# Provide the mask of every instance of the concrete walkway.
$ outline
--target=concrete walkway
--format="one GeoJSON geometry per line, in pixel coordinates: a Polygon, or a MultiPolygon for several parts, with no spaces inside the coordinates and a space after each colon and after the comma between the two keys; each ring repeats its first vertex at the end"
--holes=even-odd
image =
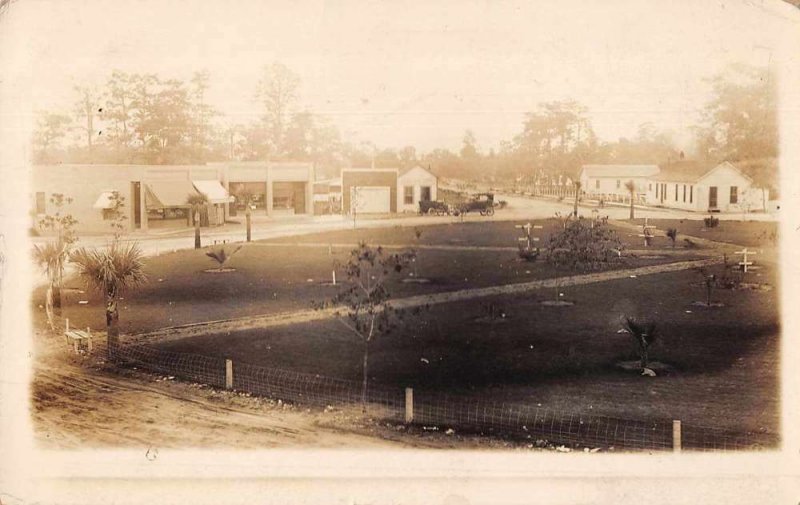
{"type": "MultiPolygon", "coordinates": [[[[521,293],[542,289],[582,285],[691,269],[721,263],[720,257],[700,260],[686,261],[657,265],[576,275],[480,288],[471,288],[454,291],[414,296],[392,300],[390,305],[396,309],[406,309],[502,295],[521,293]]],[[[281,326],[328,319],[335,317],[344,309],[340,307],[318,310],[307,310],[204,322],[165,328],[145,334],[122,336],[124,343],[136,343],[161,342],[208,334],[281,326]]]]}

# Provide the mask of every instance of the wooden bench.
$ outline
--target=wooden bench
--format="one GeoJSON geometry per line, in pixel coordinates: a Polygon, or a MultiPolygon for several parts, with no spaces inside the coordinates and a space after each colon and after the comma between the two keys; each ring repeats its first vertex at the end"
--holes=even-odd
{"type": "Polygon", "coordinates": [[[80,330],[71,330],[69,326],[69,319],[66,319],[65,336],[67,344],[73,348],[74,352],[78,353],[81,348],[85,347],[88,353],[92,353],[92,336],[89,328],[87,327],[86,331],[80,330]]]}

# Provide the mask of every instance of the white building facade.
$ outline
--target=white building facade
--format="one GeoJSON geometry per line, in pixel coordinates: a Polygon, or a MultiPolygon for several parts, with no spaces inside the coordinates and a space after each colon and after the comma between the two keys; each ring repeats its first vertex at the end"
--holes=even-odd
{"type": "Polygon", "coordinates": [[[438,178],[430,171],[420,166],[416,166],[412,168],[399,173],[397,185],[398,212],[419,212],[419,202],[424,201],[433,201],[437,200],[438,178]]]}
{"type": "Polygon", "coordinates": [[[630,197],[630,193],[625,184],[630,180],[634,183],[637,200],[641,200],[648,192],[651,177],[658,173],[660,168],[656,165],[605,165],[594,164],[582,166],[579,176],[582,192],[591,198],[602,199],[609,201],[615,201],[624,200],[630,197]]]}

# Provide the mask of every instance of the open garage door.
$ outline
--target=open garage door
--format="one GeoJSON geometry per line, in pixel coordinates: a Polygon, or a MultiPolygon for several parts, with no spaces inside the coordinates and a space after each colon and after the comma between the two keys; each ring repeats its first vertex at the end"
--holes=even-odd
{"type": "Polygon", "coordinates": [[[357,213],[391,213],[391,191],[389,187],[369,187],[362,186],[351,188],[351,205],[357,213]]]}

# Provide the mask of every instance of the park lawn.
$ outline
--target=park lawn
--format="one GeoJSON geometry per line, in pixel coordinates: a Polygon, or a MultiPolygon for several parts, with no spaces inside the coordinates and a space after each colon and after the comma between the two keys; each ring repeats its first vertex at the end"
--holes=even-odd
{"type": "MultiPolygon", "coordinates": [[[[375,383],[401,388],[412,385],[421,392],[436,391],[456,395],[466,394],[486,400],[517,403],[633,419],[680,419],[689,424],[733,430],[778,430],[779,408],[779,313],[777,291],[715,290],[713,298],[725,306],[711,309],[691,305],[706,296],[697,271],[682,271],[566,288],[560,298],[576,302],[572,307],[544,307],[540,301],[557,297],[555,290],[532,291],[529,295],[479,299],[434,306],[416,316],[409,316],[393,334],[377,339],[371,347],[370,377],[375,383]],[[651,350],[651,358],[673,366],[675,371],[652,379],[616,370],[615,361],[637,357],[630,335],[617,333],[622,315],[653,318],[657,323],[661,336],[651,350]],[[493,322],[484,317],[489,301],[507,315],[493,322]]],[[[334,320],[189,338],[158,344],[165,349],[226,357],[238,361],[354,380],[360,378],[361,346],[355,336],[334,320]]],[[[774,284],[774,276],[767,268],[747,280],[774,284]]]]}
{"type": "MultiPolygon", "coordinates": [[[[495,247],[507,247],[516,248],[520,243],[518,239],[524,236],[524,232],[514,226],[530,223],[544,228],[533,230],[532,235],[541,239],[534,245],[546,248],[549,236],[563,229],[563,224],[560,220],[552,218],[539,220],[497,221],[488,218],[484,221],[459,222],[455,217],[453,222],[448,224],[438,224],[427,226],[397,226],[386,228],[368,228],[345,230],[338,230],[294,237],[271,239],[265,242],[280,243],[343,243],[356,244],[362,241],[372,245],[433,245],[495,247]],[[421,231],[422,235],[417,240],[415,230],[421,231]]],[[[642,248],[642,240],[629,230],[611,226],[618,233],[624,247],[638,249],[642,248]]]]}
{"type": "MultiPolygon", "coordinates": [[[[670,228],[674,228],[678,230],[677,245],[682,246],[687,235],[714,241],[751,247],[775,247],[778,242],[778,223],[763,221],[736,221],[720,220],[718,226],[711,228],[707,228],[703,220],[667,219],[649,219],[648,224],[657,226],[659,236],[670,228]]],[[[672,243],[665,237],[656,237],[654,246],[666,246],[672,243]]],[[[644,225],[644,219],[635,219],[636,225],[644,225]]]]}
{"type": "MultiPolygon", "coordinates": [[[[254,243],[246,245],[226,264],[237,271],[225,273],[207,273],[203,271],[216,266],[205,254],[208,249],[179,251],[145,259],[145,266],[148,282],[135,290],[122,294],[120,309],[120,328],[123,333],[139,333],[176,325],[307,309],[334,296],[338,288],[323,284],[331,280],[334,259],[345,260],[350,251],[347,247],[335,248],[332,257],[326,247],[269,246],[254,243]]],[[[420,250],[416,261],[418,276],[430,279],[428,284],[404,283],[397,280],[389,284],[389,292],[396,298],[415,295],[522,282],[562,275],[541,261],[530,263],[519,260],[515,250],[500,251],[460,250],[456,251],[420,250]]],[[[103,300],[98,293],[87,291],[78,278],[68,278],[63,296],[63,314],[76,327],[89,327],[99,330],[105,327],[103,300]]],[[[677,258],[625,258],[617,267],[636,267],[692,258],[684,257],[677,258]]],[[[39,316],[43,316],[44,287],[33,293],[34,309],[39,316]]],[[[336,274],[340,285],[345,275],[340,268],[336,274]]],[[[235,247],[229,244],[226,249],[230,251],[235,247]]]]}

